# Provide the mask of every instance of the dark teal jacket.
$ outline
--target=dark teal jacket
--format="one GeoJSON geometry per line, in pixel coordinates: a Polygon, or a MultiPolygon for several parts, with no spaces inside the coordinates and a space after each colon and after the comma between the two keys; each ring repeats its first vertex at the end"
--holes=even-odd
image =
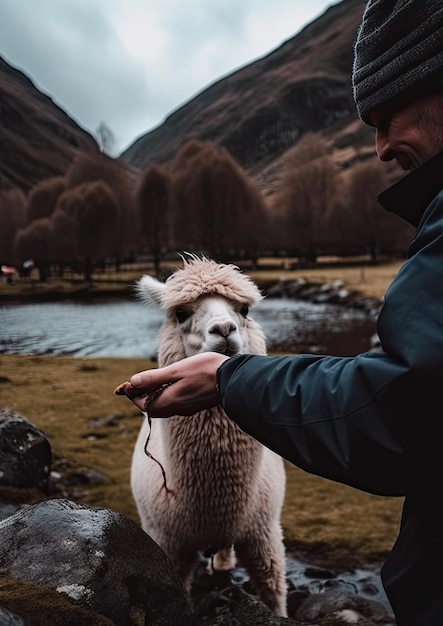
{"type": "Polygon", "coordinates": [[[403,496],[405,500],[399,537],[382,570],[382,578],[399,626],[443,626],[443,516],[440,498],[443,491],[443,258],[443,152],[379,196],[380,202],[412,223],[417,229],[407,259],[386,293],[377,328],[383,352],[370,352],[353,357],[294,355],[279,357],[240,355],[227,360],[219,369],[218,380],[222,403],[227,415],[245,431],[292,463],[309,472],[374,494],[403,496]]]}

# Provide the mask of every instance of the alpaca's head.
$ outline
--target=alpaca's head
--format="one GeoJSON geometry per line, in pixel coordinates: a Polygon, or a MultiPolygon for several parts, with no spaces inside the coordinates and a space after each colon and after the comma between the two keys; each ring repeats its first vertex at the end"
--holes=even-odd
{"type": "Polygon", "coordinates": [[[176,271],[164,283],[146,275],[137,282],[137,292],[139,299],[148,305],[162,308],[166,313],[166,319],[162,327],[159,338],[159,366],[200,352],[213,351],[231,356],[240,353],[248,353],[266,354],[266,345],[264,335],[261,328],[249,315],[250,308],[263,298],[254,282],[234,265],[217,263],[210,259],[191,256],[183,260],[183,268],[176,271]]]}

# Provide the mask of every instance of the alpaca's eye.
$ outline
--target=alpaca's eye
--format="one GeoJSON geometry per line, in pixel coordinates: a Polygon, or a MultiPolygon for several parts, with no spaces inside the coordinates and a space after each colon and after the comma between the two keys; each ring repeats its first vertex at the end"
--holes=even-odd
{"type": "Polygon", "coordinates": [[[246,318],[249,312],[249,307],[247,305],[243,305],[240,310],[240,314],[244,317],[246,318]]]}
{"type": "Polygon", "coordinates": [[[183,308],[177,308],[175,311],[176,318],[179,323],[182,323],[188,319],[190,315],[190,312],[183,308]]]}

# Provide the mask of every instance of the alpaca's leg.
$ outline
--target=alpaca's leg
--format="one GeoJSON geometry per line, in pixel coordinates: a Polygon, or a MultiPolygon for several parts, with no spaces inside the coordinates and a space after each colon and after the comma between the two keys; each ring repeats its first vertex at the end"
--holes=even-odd
{"type": "Polygon", "coordinates": [[[189,592],[191,588],[193,577],[199,561],[199,554],[198,550],[190,549],[184,549],[183,547],[176,544],[177,545],[169,545],[165,551],[172,563],[173,567],[181,579],[187,591],[189,592]]]}
{"type": "Polygon", "coordinates": [[[235,567],[236,561],[235,553],[233,547],[231,547],[226,549],[222,549],[217,552],[210,561],[207,568],[208,573],[212,573],[212,571],[230,571],[235,567]]]}
{"type": "Polygon", "coordinates": [[[287,593],[285,553],[281,528],[279,524],[270,529],[256,529],[253,534],[249,534],[240,542],[235,544],[235,549],[239,560],[248,572],[260,599],[278,615],[282,617],[287,617],[287,593]]]}

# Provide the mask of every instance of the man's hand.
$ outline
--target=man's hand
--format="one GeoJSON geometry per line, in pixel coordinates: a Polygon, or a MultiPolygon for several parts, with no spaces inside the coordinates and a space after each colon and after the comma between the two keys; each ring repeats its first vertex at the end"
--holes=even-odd
{"type": "Polygon", "coordinates": [[[130,380],[119,385],[113,392],[117,395],[126,395],[142,411],[148,412],[150,417],[168,417],[176,415],[188,416],[200,411],[220,404],[220,398],[216,383],[216,376],[219,366],[229,357],[213,352],[207,352],[192,356],[162,368],[146,370],[133,375],[130,380]]]}

